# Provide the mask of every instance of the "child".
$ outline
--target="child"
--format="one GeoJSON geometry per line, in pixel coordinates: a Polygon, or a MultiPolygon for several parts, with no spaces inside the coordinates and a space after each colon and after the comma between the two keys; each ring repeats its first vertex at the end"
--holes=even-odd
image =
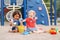
{"type": "Polygon", "coordinates": [[[35,32],[37,30],[36,27],[36,19],[38,18],[35,17],[36,13],[34,10],[30,10],[28,13],[28,17],[24,20],[23,21],[23,22],[26,21],[26,26],[28,27],[26,27],[28,32],[35,32]]]}
{"type": "Polygon", "coordinates": [[[22,21],[22,17],[21,12],[20,13],[17,9],[16,11],[14,11],[12,15],[13,19],[10,20],[10,26],[12,26],[12,32],[17,32],[17,26],[18,26],[23,23],[20,22],[22,21]]]}

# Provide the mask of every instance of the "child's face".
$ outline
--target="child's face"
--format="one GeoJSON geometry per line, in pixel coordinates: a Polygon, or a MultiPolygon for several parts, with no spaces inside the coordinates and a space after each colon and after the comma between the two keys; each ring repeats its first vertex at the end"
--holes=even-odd
{"type": "Polygon", "coordinates": [[[14,17],[14,19],[18,20],[19,18],[19,14],[16,14],[14,17]]]}
{"type": "Polygon", "coordinates": [[[29,16],[31,17],[35,17],[35,13],[33,12],[31,12],[29,16]]]}

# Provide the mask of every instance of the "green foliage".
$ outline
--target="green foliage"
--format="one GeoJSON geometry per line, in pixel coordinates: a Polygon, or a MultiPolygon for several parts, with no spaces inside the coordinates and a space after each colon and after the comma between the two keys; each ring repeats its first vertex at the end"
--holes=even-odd
{"type": "Polygon", "coordinates": [[[44,0],[45,4],[47,2],[50,2],[50,0],[44,0]]]}
{"type": "Polygon", "coordinates": [[[44,0],[45,3],[48,10],[49,13],[50,11],[50,7],[49,9],[50,5],[50,0],[44,0]]]}
{"type": "Polygon", "coordinates": [[[57,7],[56,5],[57,11],[58,14],[60,11],[60,0],[57,0],[56,3],[57,7]]]}

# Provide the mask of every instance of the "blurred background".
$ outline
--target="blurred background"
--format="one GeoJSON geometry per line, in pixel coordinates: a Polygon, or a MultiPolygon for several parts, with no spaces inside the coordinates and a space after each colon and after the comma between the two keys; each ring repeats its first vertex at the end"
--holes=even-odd
{"type": "MultiPolygon", "coordinates": [[[[57,17],[57,23],[60,23],[60,0],[56,0],[56,5],[57,17]]],[[[47,7],[49,15],[50,15],[50,0],[44,0],[45,3],[47,7]]],[[[53,10],[52,16],[53,14],[52,18],[54,19],[54,0],[52,0],[52,5],[53,3],[52,8],[52,12],[53,10]]],[[[53,19],[53,21],[54,21],[54,20],[53,19]]]]}

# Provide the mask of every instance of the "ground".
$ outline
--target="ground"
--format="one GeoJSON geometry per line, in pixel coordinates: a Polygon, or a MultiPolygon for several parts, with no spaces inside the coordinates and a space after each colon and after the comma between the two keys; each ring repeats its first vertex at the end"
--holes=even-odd
{"type": "MultiPolygon", "coordinates": [[[[0,40],[60,40],[60,33],[56,34],[57,35],[52,35],[48,33],[42,33],[38,34],[34,33],[33,34],[23,35],[19,33],[9,33],[8,31],[10,28],[9,24],[7,23],[6,22],[5,26],[1,26],[0,24],[0,40]]],[[[44,30],[48,30],[53,26],[47,26],[39,25],[36,27],[40,27],[44,29],[44,30]]],[[[55,26],[59,28],[60,28],[60,26],[55,26]]]]}

